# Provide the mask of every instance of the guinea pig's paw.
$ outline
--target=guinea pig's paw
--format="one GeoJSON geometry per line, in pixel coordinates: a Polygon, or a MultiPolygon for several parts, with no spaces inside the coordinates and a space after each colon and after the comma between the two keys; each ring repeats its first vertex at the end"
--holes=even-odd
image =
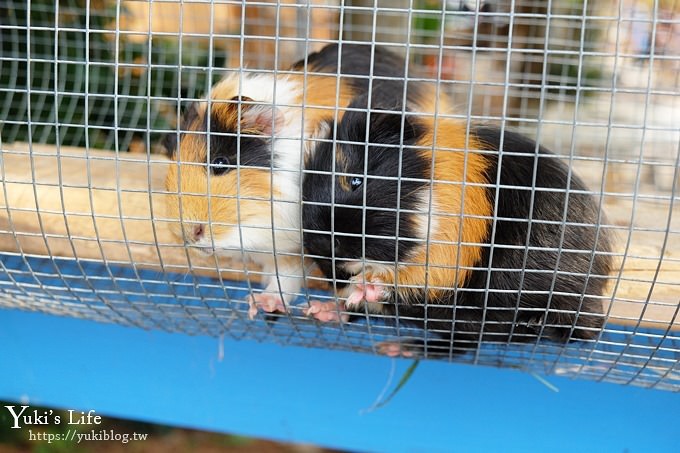
{"type": "Polygon", "coordinates": [[[310,301],[310,305],[304,312],[306,316],[312,317],[321,322],[331,322],[344,323],[349,320],[349,314],[344,313],[345,307],[342,302],[337,303],[333,302],[323,302],[314,300],[310,301]]]}
{"type": "Polygon", "coordinates": [[[387,294],[386,288],[381,280],[376,279],[365,283],[354,283],[354,289],[347,299],[346,303],[348,307],[356,308],[358,306],[364,301],[371,303],[381,302],[386,298],[387,294]]]}
{"type": "Polygon", "coordinates": [[[377,350],[381,355],[385,355],[389,357],[393,357],[412,358],[416,356],[416,353],[410,345],[402,343],[396,342],[382,342],[377,344],[377,350]]]}
{"type": "Polygon", "coordinates": [[[252,294],[249,298],[249,306],[248,315],[251,320],[253,320],[257,314],[259,309],[263,310],[264,312],[271,313],[278,312],[283,313],[287,312],[283,300],[278,295],[267,293],[258,293],[256,294],[252,294]]]}

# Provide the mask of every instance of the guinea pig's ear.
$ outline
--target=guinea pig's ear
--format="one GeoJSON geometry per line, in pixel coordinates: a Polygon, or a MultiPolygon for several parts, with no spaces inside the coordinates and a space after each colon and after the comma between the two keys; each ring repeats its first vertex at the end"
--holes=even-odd
{"type": "Polygon", "coordinates": [[[371,112],[370,121],[369,141],[372,143],[386,143],[393,144],[400,143],[403,138],[403,143],[410,144],[421,135],[421,130],[414,117],[407,114],[378,111],[371,112]]]}
{"type": "MultiPolygon", "coordinates": [[[[258,103],[251,98],[244,96],[235,96],[232,100],[237,101],[241,103],[241,126],[245,129],[250,129],[259,131],[264,135],[271,135],[275,131],[280,131],[285,124],[285,118],[282,111],[274,105],[262,103],[258,103]]],[[[232,104],[234,108],[237,108],[237,104],[232,104]]]]}

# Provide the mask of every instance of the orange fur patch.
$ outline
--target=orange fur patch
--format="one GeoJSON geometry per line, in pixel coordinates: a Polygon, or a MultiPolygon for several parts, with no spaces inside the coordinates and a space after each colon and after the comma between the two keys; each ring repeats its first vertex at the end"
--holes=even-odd
{"type": "MultiPolygon", "coordinates": [[[[303,94],[296,99],[296,104],[304,106],[305,134],[307,136],[311,135],[316,127],[321,121],[332,120],[336,119],[336,111],[338,122],[342,117],[346,108],[357,93],[347,83],[341,80],[338,85],[336,75],[307,75],[306,79],[306,88],[303,94]]],[[[292,75],[291,78],[297,81],[301,87],[305,80],[303,75],[292,75]]]]}
{"type": "Polygon", "coordinates": [[[438,93],[437,88],[438,83],[432,82],[424,82],[418,82],[419,88],[423,93],[417,101],[414,108],[417,113],[424,113],[432,118],[435,114],[440,115],[449,115],[455,112],[455,110],[450,97],[444,93],[443,89],[440,87],[438,93]]]}
{"type": "MultiPolygon", "coordinates": [[[[269,172],[262,170],[245,168],[230,171],[220,176],[211,176],[208,188],[207,149],[207,134],[205,130],[205,116],[207,109],[207,102],[201,102],[196,105],[198,116],[188,127],[191,132],[183,134],[177,155],[179,164],[170,166],[166,178],[166,190],[176,195],[169,195],[166,200],[166,212],[170,218],[182,219],[185,223],[181,224],[186,237],[192,237],[193,222],[210,223],[212,237],[218,237],[229,234],[237,224],[247,225],[257,219],[267,219],[270,208],[271,199],[280,195],[272,192],[269,172]]],[[[211,105],[218,119],[227,125],[235,127],[237,119],[236,105],[216,102],[211,105]]],[[[213,96],[218,99],[225,94],[225,90],[234,89],[237,85],[229,84],[224,86],[217,84],[213,96]]],[[[183,238],[179,222],[173,232],[179,239],[183,238]]]]}
{"type": "MultiPolygon", "coordinates": [[[[432,193],[432,207],[429,240],[429,247],[419,247],[418,252],[405,263],[400,263],[397,268],[385,266],[387,274],[366,272],[366,281],[376,277],[390,285],[398,284],[400,292],[415,294],[427,283],[429,301],[436,301],[444,296],[447,288],[464,286],[472,271],[464,268],[475,267],[482,257],[482,249],[480,244],[486,244],[493,205],[484,186],[462,186],[462,182],[481,184],[486,182],[484,173],[488,166],[486,159],[474,150],[482,149],[479,143],[472,135],[466,142],[466,123],[450,119],[438,118],[436,122],[437,131],[434,152],[430,149],[420,150],[421,156],[434,165],[432,193]],[[471,244],[463,245],[459,242],[471,244]]],[[[420,119],[429,129],[417,146],[433,148],[435,120],[431,117],[420,119]]],[[[428,222],[427,214],[413,214],[414,218],[425,230],[428,222]]]]}
{"type": "MultiPolygon", "coordinates": [[[[205,167],[191,164],[170,165],[166,179],[166,189],[173,194],[168,196],[167,204],[168,214],[171,218],[180,218],[180,202],[181,204],[181,219],[186,222],[182,224],[187,237],[191,237],[192,222],[210,223],[213,238],[226,235],[237,225],[260,225],[263,220],[268,220],[272,198],[280,198],[281,194],[272,190],[270,182],[270,172],[264,170],[244,168],[231,171],[223,175],[211,177],[209,186],[205,167]]],[[[178,238],[183,237],[178,225],[174,232],[178,238]]]]}
{"type": "Polygon", "coordinates": [[[443,299],[448,288],[464,286],[471,274],[470,268],[478,264],[482,257],[482,244],[486,243],[493,209],[493,205],[484,186],[462,185],[463,181],[467,183],[482,184],[486,182],[485,173],[488,163],[484,156],[476,152],[483,147],[474,135],[466,136],[466,122],[434,115],[451,115],[455,110],[450,98],[444,93],[437,93],[437,84],[422,82],[419,87],[424,93],[408,109],[414,112],[415,119],[427,128],[427,132],[415,146],[426,148],[418,151],[424,159],[434,165],[432,189],[432,208],[430,213],[413,214],[413,220],[418,223],[422,231],[427,231],[428,217],[430,221],[429,248],[424,245],[406,261],[395,266],[379,266],[373,271],[367,269],[364,276],[366,282],[376,278],[389,285],[398,285],[400,293],[406,293],[406,300],[418,294],[426,283],[428,287],[427,299],[432,302],[443,299]],[[436,144],[434,131],[436,126],[436,144]]]}

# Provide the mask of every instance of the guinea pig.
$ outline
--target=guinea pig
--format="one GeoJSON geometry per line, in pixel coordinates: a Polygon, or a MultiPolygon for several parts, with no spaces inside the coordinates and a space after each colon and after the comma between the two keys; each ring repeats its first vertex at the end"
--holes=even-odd
{"type": "Polygon", "coordinates": [[[242,256],[262,265],[266,288],[264,292],[252,295],[249,300],[249,317],[255,317],[258,307],[270,312],[284,311],[287,304],[299,294],[306,264],[303,260],[300,227],[300,174],[306,139],[318,128],[319,122],[340,119],[351,99],[369,90],[369,77],[404,77],[406,65],[404,59],[384,49],[367,45],[332,44],[294,64],[289,71],[260,73],[243,71],[229,75],[212,87],[209,99],[192,104],[184,114],[178,132],[169,134],[163,143],[176,164],[169,166],[166,181],[168,217],[182,220],[172,225],[175,235],[188,246],[207,254],[242,256]]]}
{"type": "MultiPolygon", "coordinates": [[[[303,243],[307,254],[315,260],[327,278],[336,282],[339,304],[313,301],[306,312],[321,321],[347,321],[346,313],[367,312],[423,328],[437,338],[427,340],[428,355],[459,353],[477,348],[481,342],[501,344],[531,342],[546,339],[557,342],[596,339],[604,324],[602,299],[612,266],[610,234],[598,226],[604,222],[597,203],[584,184],[557,156],[520,134],[486,125],[474,125],[445,115],[433,116],[425,107],[432,94],[414,88],[404,110],[400,102],[373,99],[371,111],[348,111],[337,125],[337,141],[317,141],[314,152],[306,156],[303,184],[303,243]]],[[[386,342],[384,353],[411,355],[422,351],[423,342],[411,341],[397,346],[386,342]]],[[[349,106],[367,106],[367,96],[361,96],[349,106]]]]}

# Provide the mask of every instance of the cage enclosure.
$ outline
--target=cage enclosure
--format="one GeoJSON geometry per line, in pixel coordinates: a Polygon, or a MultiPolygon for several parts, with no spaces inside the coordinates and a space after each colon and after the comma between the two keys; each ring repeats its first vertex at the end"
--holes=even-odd
{"type": "MultiPolygon", "coordinates": [[[[381,0],[162,1],[8,0],[0,8],[0,172],[0,306],[168,331],[373,353],[414,338],[423,346],[421,357],[500,367],[680,391],[680,248],[680,219],[677,212],[680,160],[680,3],[672,0],[545,1],[381,0]],[[339,302],[333,279],[305,260],[303,188],[276,193],[277,178],[301,186],[309,173],[304,153],[324,145],[343,150],[342,123],[351,112],[369,126],[373,114],[390,110],[402,122],[393,147],[400,164],[408,153],[409,91],[419,92],[436,107],[427,116],[435,124],[461,124],[468,142],[454,152],[465,166],[480,152],[468,139],[480,127],[516,132],[550,150],[569,181],[576,175],[584,182],[546,191],[563,200],[558,217],[549,222],[557,239],[552,264],[540,270],[525,266],[532,256],[531,227],[513,247],[525,261],[513,274],[519,281],[506,322],[510,333],[499,340],[486,336],[495,329],[490,278],[480,287],[477,326],[462,353],[452,341],[442,347],[437,330],[411,326],[407,313],[371,314],[364,303],[347,322],[321,322],[308,315],[311,300],[339,302]],[[275,99],[266,116],[270,138],[277,131],[276,111],[291,111],[298,122],[322,110],[331,117],[321,138],[316,124],[282,139],[297,143],[290,166],[278,168],[273,150],[251,175],[245,147],[253,131],[238,125],[232,135],[210,125],[219,109],[233,106],[239,119],[263,105],[246,90],[249,80],[259,81],[255,93],[275,99]],[[551,300],[570,296],[580,309],[588,297],[600,304],[598,327],[579,341],[550,342],[551,300]],[[368,89],[368,104],[385,89],[392,106],[341,103],[346,72],[324,70],[328,93],[306,89],[317,74],[312,56],[329,45],[338,45],[336,66],[350,69],[368,89]],[[214,219],[211,205],[226,203],[224,195],[209,193],[220,176],[214,169],[222,135],[235,138],[235,161],[225,163],[237,180],[230,201],[237,220],[214,219]],[[533,338],[515,341],[521,330],[522,288],[538,277],[547,305],[535,310],[533,338]],[[396,76],[379,76],[377,62],[361,70],[359,61],[342,61],[342,49],[360,45],[373,57],[385,50],[395,57],[396,76]],[[572,250],[563,236],[582,227],[611,239],[611,249],[572,250]],[[252,294],[260,294],[268,280],[286,303],[286,310],[252,316],[252,294]],[[226,253],[202,253],[186,235],[213,237],[230,227],[237,244],[226,253]],[[298,260],[305,284],[290,291],[284,262],[298,260]],[[209,204],[204,224],[196,230],[196,219],[185,214],[192,201],[209,204]],[[253,204],[264,210],[265,224],[249,224],[238,216],[253,204]],[[264,178],[265,196],[257,199],[241,193],[252,178],[264,178]],[[192,167],[182,152],[202,140],[209,149],[192,167]],[[277,203],[297,205],[289,229],[276,216],[277,203]],[[257,229],[273,243],[271,252],[244,241],[257,229]],[[578,197],[590,199],[596,216],[578,218],[578,197]],[[192,186],[181,178],[196,171],[209,176],[206,187],[192,186]],[[592,267],[602,255],[612,262],[610,274],[597,276],[592,267]],[[587,272],[565,267],[572,254],[583,254],[587,272]],[[577,276],[583,288],[564,292],[556,282],[577,276]],[[292,82],[301,83],[302,100],[283,96],[292,82]],[[285,235],[293,235],[298,253],[277,246],[285,235]],[[234,96],[222,96],[224,77],[236,84],[234,96]],[[588,294],[591,281],[606,279],[603,292],[588,294]],[[267,254],[274,265],[262,267],[252,256],[267,254]],[[168,172],[176,178],[174,185],[166,182],[168,172]]],[[[458,237],[444,248],[479,247],[485,254],[511,247],[496,240],[496,227],[511,220],[539,227],[546,222],[535,213],[514,220],[499,216],[501,192],[521,189],[533,202],[543,195],[536,185],[539,148],[522,149],[532,158],[527,185],[517,188],[503,184],[501,167],[514,159],[509,138],[501,138],[485,190],[494,195],[484,220],[491,233],[470,244],[458,237]]],[[[461,232],[468,211],[447,220],[433,203],[414,214],[395,205],[392,214],[425,218],[422,248],[440,247],[432,231],[445,221],[461,232]]],[[[451,279],[448,290],[456,294],[449,302],[429,301],[450,307],[449,332],[459,320],[468,281],[451,279]]],[[[366,249],[379,238],[367,234],[366,201],[363,197],[356,262],[366,267],[366,249]]],[[[491,261],[461,265],[462,250],[448,275],[476,272],[493,273],[491,261]]],[[[436,258],[424,253],[425,288],[435,273],[436,258]]],[[[566,328],[573,334],[587,311],[571,311],[566,328]]],[[[333,164],[329,176],[373,178],[367,167],[357,174],[345,174],[333,164]]],[[[371,141],[368,132],[356,142],[368,162],[371,141]]],[[[450,156],[434,138],[431,155],[450,156]]],[[[423,304],[426,328],[436,305],[423,304]]],[[[354,280],[365,297],[371,282],[354,280]]],[[[405,247],[397,230],[392,232],[394,247],[405,247]]],[[[434,169],[427,184],[438,187],[434,169]]]]}

